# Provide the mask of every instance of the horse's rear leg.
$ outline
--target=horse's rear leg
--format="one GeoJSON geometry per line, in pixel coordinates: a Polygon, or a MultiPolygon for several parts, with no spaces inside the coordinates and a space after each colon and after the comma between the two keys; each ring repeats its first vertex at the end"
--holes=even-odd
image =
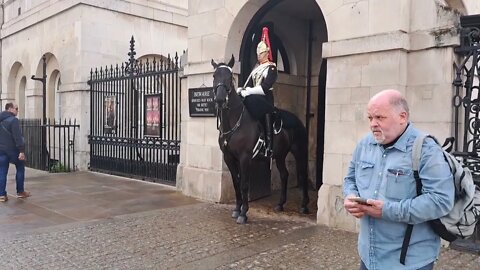
{"type": "Polygon", "coordinates": [[[236,200],[236,205],[233,211],[232,212],[232,218],[238,218],[240,211],[242,203],[242,199],[240,185],[240,177],[239,172],[238,165],[234,158],[230,155],[224,154],[224,159],[227,166],[228,167],[231,174],[232,179],[235,192],[236,200]]]}
{"type": "Polygon", "coordinates": [[[284,209],[283,205],[285,204],[287,196],[287,186],[288,178],[289,174],[285,164],[285,158],[287,157],[283,156],[285,157],[277,157],[276,160],[276,165],[278,170],[280,174],[281,182],[281,192],[279,202],[275,207],[274,210],[277,211],[283,211],[284,209]]]}
{"type": "Polygon", "coordinates": [[[308,167],[307,160],[300,158],[295,158],[297,165],[296,163],[297,171],[297,180],[302,189],[303,197],[302,201],[302,205],[300,209],[300,213],[305,214],[311,213],[309,209],[308,211],[308,203],[310,202],[310,198],[308,196],[308,180],[307,173],[308,167]]]}
{"type": "Polygon", "coordinates": [[[296,161],[297,179],[299,185],[302,190],[303,196],[302,202],[300,210],[300,213],[304,214],[308,214],[309,212],[308,206],[309,202],[308,185],[308,180],[307,173],[308,169],[307,158],[307,154],[305,153],[298,153],[297,151],[293,151],[294,156],[296,161]]]}

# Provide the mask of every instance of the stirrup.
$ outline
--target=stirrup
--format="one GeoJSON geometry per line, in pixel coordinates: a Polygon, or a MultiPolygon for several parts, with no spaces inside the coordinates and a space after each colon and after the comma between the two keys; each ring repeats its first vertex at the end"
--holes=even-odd
{"type": "Polygon", "coordinates": [[[271,149],[269,150],[266,146],[265,149],[264,156],[268,158],[271,158],[273,155],[273,150],[271,149]]]}
{"type": "Polygon", "coordinates": [[[253,147],[253,152],[252,159],[255,158],[265,144],[265,140],[260,137],[259,137],[257,142],[254,148],[253,147]]]}
{"type": "Polygon", "coordinates": [[[273,127],[273,131],[274,135],[276,135],[280,133],[283,127],[283,119],[280,119],[280,124],[278,129],[276,129],[275,122],[274,120],[273,127]]]}

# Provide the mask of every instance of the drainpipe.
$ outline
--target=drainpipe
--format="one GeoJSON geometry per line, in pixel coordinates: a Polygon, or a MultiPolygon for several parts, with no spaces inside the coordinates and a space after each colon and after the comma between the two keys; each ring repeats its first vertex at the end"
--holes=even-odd
{"type": "Polygon", "coordinates": [[[42,116],[42,137],[41,139],[43,147],[42,148],[43,150],[41,158],[42,165],[46,167],[43,168],[48,171],[50,168],[50,160],[48,151],[46,147],[47,146],[46,142],[46,134],[47,136],[46,129],[47,125],[46,110],[46,81],[47,77],[46,72],[46,57],[45,53],[42,57],[43,64],[42,66],[43,72],[42,77],[38,78],[33,75],[31,77],[32,80],[38,81],[42,83],[42,94],[43,96],[42,101],[43,105],[42,116]]]}

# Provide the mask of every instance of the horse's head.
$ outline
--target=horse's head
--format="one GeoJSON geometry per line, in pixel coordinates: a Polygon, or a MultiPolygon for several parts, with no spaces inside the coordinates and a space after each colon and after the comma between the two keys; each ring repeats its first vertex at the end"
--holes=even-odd
{"type": "Polygon", "coordinates": [[[228,102],[228,97],[230,93],[234,88],[233,83],[233,75],[232,68],[234,65],[234,57],[233,54],[228,64],[220,63],[218,64],[212,59],[211,63],[215,70],[213,77],[214,77],[213,84],[213,88],[215,100],[217,106],[226,107],[228,102]]]}

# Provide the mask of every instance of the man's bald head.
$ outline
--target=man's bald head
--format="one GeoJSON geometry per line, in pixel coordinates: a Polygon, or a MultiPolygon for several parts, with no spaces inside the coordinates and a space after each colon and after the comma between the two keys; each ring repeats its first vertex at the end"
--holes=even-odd
{"type": "Polygon", "coordinates": [[[388,89],[380,92],[374,95],[370,100],[368,104],[368,106],[373,103],[389,104],[394,109],[398,112],[406,112],[408,118],[409,114],[409,109],[408,104],[406,100],[403,96],[402,93],[396,90],[392,89],[388,89]]]}
{"type": "Polygon", "coordinates": [[[403,96],[399,91],[391,89],[380,91],[370,99],[367,108],[367,112],[370,123],[370,127],[376,141],[382,144],[388,144],[396,140],[405,130],[408,122],[409,111],[408,104],[403,96]]]}

